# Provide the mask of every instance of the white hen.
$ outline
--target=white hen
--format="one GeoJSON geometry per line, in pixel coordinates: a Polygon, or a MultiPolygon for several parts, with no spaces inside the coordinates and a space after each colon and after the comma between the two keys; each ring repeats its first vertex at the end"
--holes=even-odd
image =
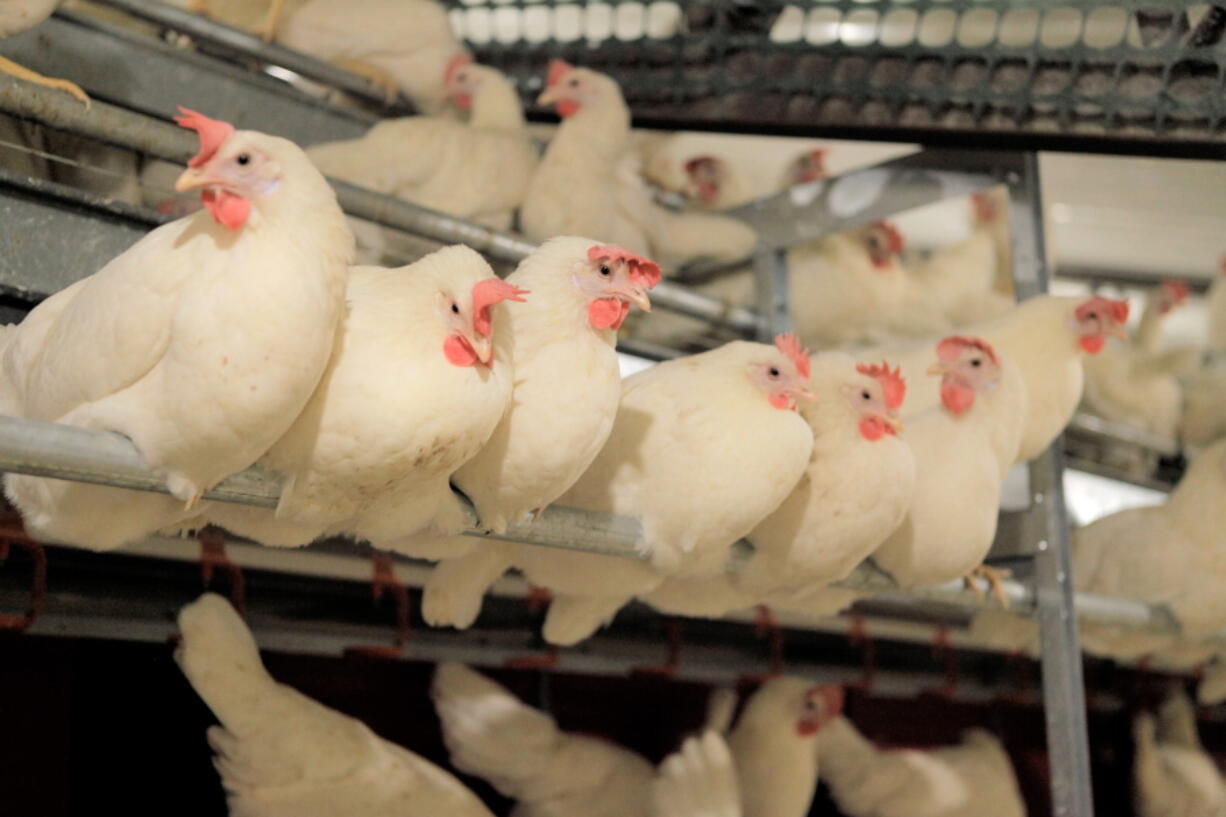
{"type": "Polygon", "coordinates": [[[968,731],[960,745],[932,750],[880,750],[867,740],[847,718],[839,718],[825,728],[819,748],[821,779],[828,785],[839,808],[850,817],[980,817],[988,813],[996,817],[1025,817],[1026,811],[1011,762],[999,740],[983,730],[968,731]]]}
{"type": "Polygon", "coordinates": [[[1144,712],[1137,715],[1133,725],[1135,748],[1133,775],[1135,802],[1138,817],[1221,817],[1226,814],[1226,786],[1213,758],[1205,752],[1197,733],[1195,713],[1191,703],[1181,692],[1175,692],[1163,703],[1157,716],[1144,712]]]}
{"type": "MultiPolygon", "coordinates": [[[[527,258],[507,280],[534,293],[530,302],[508,313],[499,333],[506,338],[506,361],[514,367],[512,403],[487,445],[452,477],[452,482],[473,501],[483,527],[500,532],[529,513],[543,509],[573,485],[594,459],[609,436],[622,392],[615,346],[617,331],[631,304],[650,309],[647,292],[660,278],[657,265],[616,247],[601,246],[585,238],[563,237],[548,241],[527,258]]],[[[429,623],[468,627],[476,617],[486,588],[514,563],[517,546],[491,540],[462,558],[442,562],[427,581],[422,613],[429,623]]]]}
{"type": "Polygon", "coordinates": [[[227,793],[230,817],[335,817],[342,814],[372,817],[493,817],[490,811],[452,775],[414,754],[379,737],[361,722],[329,708],[276,681],[266,672],[251,634],[227,600],[208,593],[179,612],[182,640],[175,657],[186,678],[222,724],[209,729],[208,736],[227,793]]]}
{"type": "Polygon", "coordinates": [[[3,411],[22,417],[117,432],[131,439],[148,465],[166,473],[167,487],[178,500],[98,486],[13,475],[6,477],[6,493],[22,512],[32,535],[95,548],[115,547],[180,520],[208,487],[255,462],[288,427],[306,404],[327,364],[343,309],[345,283],[354,243],[331,188],[298,147],[287,140],[247,131],[187,111],[179,122],[200,132],[202,148],[178,181],[179,190],[201,189],[206,209],[157,229],[95,274],[43,301],[10,336],[3,352],[3,411]]]}
{"type": "Polygon", "coordinates": [[[602,739],[562,731],[548,714],[526,705],[501,686],[463,665],[448,663],[437,667],[431,692],[453,766],[464,772],[484,778],[504,795],[518,801],[513,817],[643,817],[649,813],[653,767],[637,754],[602,739]]]}
{"type": "Polygon", "coordinates": [[[903,437],[913,448],[917,474],[909,512],[900,526],[873,554],[874,561],[904,587],[938,584],[975,574],[984,576],[997,588],[998,573],[980,566],[995,537],[1004,476],[1016,457],[1025,418],[1025,385],[1015,364],[997,354],[991,346],[978,338],[950,337],[937,344],[937,362],[929,372],[941,375],[943,407],[913,419],[903,437]]]}
{"type": "Polygon", "coordinates": [[[702,734],[686,739],[679,750],[662,761],[652,784],[650,817],[743,817],[735,765],[727,744],[717,731],[707,731],[702,734]]]}
{"type": "MultiPolygon", "coordinates": [[[[303,546],[324,533],[348,533],[373,544],[426,558],[452,554],[457,543],[446,538],[464,525],[461,508],[449,485],[449,476],[486,443],[501,417],[510,397],[512,373],[508,363],[497,359],[501,347],[494,311],[502,300],[521,300],[525,292],[498,279],[480,254],[462,245],[444,248],[404,268],[354,267],[349,284],[350,309],[337,350],[319,387],[300,417],[265,457],[262,464],[287,476],[277,512],[218,503],[209,510],[210,520],[238,534],[275,546],[303,546]]],[[[465,548],[476,540],[461,540],[465,548]]]]}

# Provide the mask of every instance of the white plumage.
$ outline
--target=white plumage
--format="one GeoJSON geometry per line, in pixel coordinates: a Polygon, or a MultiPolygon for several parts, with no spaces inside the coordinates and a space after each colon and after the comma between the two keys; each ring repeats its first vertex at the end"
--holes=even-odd
{"type": "Polygon", "coordinates": [[[1191,703],[1182,693],[1173,693],[1162,705],[1157,716],[1142,712],[1134,720],[1133,733],[1135,745],[1133,780],[1136,810],[1139,817],[1221,817],[1226,814],[1226,786],[1212,757],[1206,753],[1197,734],[1195,713],[1191,703]]]}
{"type": "Polygon", "coordinates": [[[1207,297],[1206,304],[1208,315],[1208,348],[1211,354],[1218,355],[1226,354],[1226,265],[1222,265],[1218,277],[1214,280],[1207,297]]]}
{"type": "MultiPolygon", "coordinates": [[[[527,258],[507,280],[534,293],[527,304],[508,313],[498,331],[505,344],[504,360],[514,368],[512,402],[485,448],[455,473],[452,481],[473,502],[484,528],[501,532],[530,513],[545,508],[575,483],[607,441],[622,392],[615,344],[618,325],[632,302],[648,308],[647,290],[659,280],[659,269],[651,262],[584,238],[562,237],[548,241],[527,258]],[[603,311],[612,306],[617,315],[603,311]]],[[[490,540],[461,559],[441,563],[430,577],[423,601],[423,615],[433,624],[470,625],[478,613],[485,589],[514,563],[517,546],[490,540]]]]}
{"type": "Polygon", "coordinates": [[[532,582],[556,592],[545,625],[545,638],[552,643],[572,644],[592,634],[634,595],[652,591],[667,574],[699,579],[722,574],[730,546],[782,502],[801,476],[810,454],[813,435],[802,418],[789,408],[797,398],[806,397],[807,360],[799,346],[780,341],[780,348],[746,342],[734,342],[703,354],[668,361],[628,378],[611,436],[589,469],[558,503],[640,519],[644,533],[643,551],[650,555],[650,564],[619,558],[523,547],[518,563],[532,582]]]}
{"type": "Polygon", "coordinates": [[[431,692],[454,767],[483,778],[506,796],[518,801],[512,817],[644,817],[649,813],[653,767],[637,754],[602,739],[563,732],[549,715],[522,703],[503,687],[462,665],[449,663],[437,666],[431,692]]]}
{"type": "Polygon", "coordinates": [[[727,744],[717,731],[707,731],[700,735],[686,739],[679,750],[662,761],[652,785],[651,798],[652,802],[651,817],[742,817],[736,769],[727,744]]]}
{"type": "Polygon", "coordinates": [[[449,486],[449,476],[487,442],[510,400],[512,368],[498,353],[505,348],[497,331],[499,300],[524,294],[498,279],[478,253],[462,245],[438,251],[405,268],[354,267],[349,280],[349,311],[336,352],[315,394],[295,423],[265,457],[262,464],[287,476],[277,512],[218,503],[209,510],[210,520],[234,532],[273,546],[300,546],[325,533],[348,533],[377,545],[428,558],[454,553],[455,541],[444,538],[463,527],[461,507],[449,486]]]}
{"type": "Polygon", "coordinates": [[[208,209],[158,228],[98,272],[42,302],[10,336],[3,355],[4,411],[22,417],[117,432],[132,440],[149,466],[165,472],[168,488],[178,500],[98,486],[13,475],[6,477],[6,493],[21,510],[33,535],[88,547],[109,549],[184,519],[199,496],[219,480],[254,463],[288,427],[305,405],[327,364],[343,309],[344,286],[354,243],[331,189],[299,148],[286,140],[231,127],[193,114],[184,121],[202,131],[202,153],[180,179],[180,187],[206,187],[208,209]]]}
{"type": "Polygon", "coordinates": [[[254,638],[227,601],[208,593],[179,612],[182,640],[175,657],[188,681],[222,723],[207,732],[227,794],[231,817],[336,817],[341,814],[376,817],[493,817],[490,811],[452,775],[411,752],[382,739],[361,722],[322,705],[270,677],[261,662],[254,638]]]}

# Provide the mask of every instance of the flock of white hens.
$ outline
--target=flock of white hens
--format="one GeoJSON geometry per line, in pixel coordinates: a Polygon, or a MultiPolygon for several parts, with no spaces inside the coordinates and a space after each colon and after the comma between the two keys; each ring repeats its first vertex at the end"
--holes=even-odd
{"type": "MultiPolygon", "coordinates": [[[[794,332],[767,344],[734,340],[620,379],[615,344],[619,328],[654,342],[694,341],[695,323],[678,316],[648,316],[651,288],[691,260],[744,261],[758,240],[746,224],[718,213],[750,187],[721,156],[686,154],[683,140],[637,137],[614,79],[555,59],[539,97],[563,118],[540,157],[513,86],[497,70],[474,63],[451,33],[444,10],[429,2],[307,0],[276,5],[284,19],[262,25],[282,43],[334,61],[406,94],[425,114],[381,122],[360,139],[307,148],[183,109],[177,122],[199,134],[200,149],[173,187],[198,193],[203,208],[157,229],[94,274],[55,294],[0,335],[0,412],[124,435],[166,480],[167,496],[10,473],[3,484],[33,537],[95,549],[113,549],[159,531],[195,531],[210,523],[267,546],[298,547],[334,535],[437,563],[425,590],[422,614],[432,625],[471,626],[489,587],[512,567],[552,595],[543,633],[548,643],[571,646],[589,637],[635,598],[671,615],[714,616],[759,605],[830,615],[857,596],[834,586],[867,558],[905,588],[959,581],[999,590],[1002,573],[982,564],[995,536],[1005,473],[1045,451],[1083,400],[1102,415],[1205,446],[1165,506],[1110,516],[1076,533],[1076,579],[1084,590],[1169,604],[1189,636],[1226,626],[1226,604],[1217,588],[1226,518],[1226,443],[1220,435],[1223,378],[1206,367],[1195,390],[1170,385],[1188,360],[1161,347],[1160,322],[1188,293],[1174,284],[1153,293],[1134,339],[1126,341],[1127,301],[1041,296],[1013,305],[1003,200],[991,193],[974,198],[970,239],[904,269],[902,234],[885,221],[788,250],[794,332]],[[504,280],[471,248],[447,246],[398,269],[379,266],[392,236],[343,215],[324,174],[499,229],[517,227],[540,246],[504,280]],[[500,533],[555,503],[634,519],[642,526],[641,560],[465,538],[460,492],[473,506],[483,529],[500,533]],[[223,478],[257,464],[283,476],[282,498],[274,511],[204,499],[223,478]],[[658,202],[653,185],[691,201],[680,211],[658,202]],[[754,548],[736,572],[727,567],[741,539],[754,548]]],[[[840,693],[784,677],[762,687],[730,733],[716,724],[656,769],[627,751],[569,734],[470,669],[440,666],[434,694],[454,762],[520,802],[516,815],[611,814],[797,817],[806,813],[819,772],[849,815],[971,815],[970,792],[999,791],[995,814],[1023,813],[1008,761],[993,737],[975,733],[959,749],[880,755],[839,715],[840,693]]],[[[223,600],[207,596],[182,612],[181,667],[223,724],[210,734],[235,815],[488,814],[477,798],[441,770],[270,679],[247,631],[223,600]]],[[[1088,649],[1123,658],[1167,652],[1193,664],[1182,643],[1088,630],[1088,649]]],[[[752,275],[743,269],[699,287],[734,304],[752,302],[752,275]]],[[[1029,625],[997,613],[977,626],[1011,647],[1033,645],[1029,625]]],[[[820,182],[824,156],[808,150],[789,164],[779,187],[820,182]]],[[[1215,351],[1226,349],[1226,283],[1215,283],[1210,300],[1215,351]]],[[[1142,719],[1137,742],[1152,746],[1155,726],[1142,719]]],[[[215,0],[206,9],[224,19],[236,11],[215,0]]],[[[1161,786],[1140,766],[1141,788],[1161,786]]]]}

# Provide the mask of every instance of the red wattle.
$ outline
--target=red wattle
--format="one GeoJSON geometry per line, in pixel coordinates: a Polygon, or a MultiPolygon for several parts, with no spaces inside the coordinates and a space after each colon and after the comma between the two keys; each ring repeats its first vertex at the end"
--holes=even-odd
{"type": "Polygon", "coordinates": [[[592,301],[589,305],[588,311],[590,323],[597,329],[619,329],[631,309],[629,304],[617,298],[603,298],[592,301]]]}
{"type": "Polygon", "coordinates": [[[956,415],[961,415],[970,409],[975,402],[976,394],[975,389],[956,381],[946,379],[942,381],[940,392],[943,405],[951,412],[956,415]]]}
{"type": "Polygon", "coordinates": [[[562,118],[566,118],[576,113],[580,108],[580,103],[568,100],[557,102],[556,107],[557,114],[562,118]]]}
{"type": "Polygon", "coordinates": [[[250,201],[233,193],[211,189],[205,189],[201,194],[201,200],[216,222],[232,230],[236,230],[242,227],[249,216],[251,208],[250,201]]]}
{"type": "Polygon", "coordinates": [[[1078,342],[1082,350],[1091,355],[1095,355],[1102,351],[1107,340],[1101,335],[1095,335],[1093,336],[1082,336],[1078,342]]]}
{"type": "Polygon", "coordinates": [[[864,417],[859,424],[859,432],[867,441],[875,441],[879,440],[891,431],[879,418],[873,417],[864,417]]]}
{"type": "Polygon", "coordinates": [[[710,181],[704,181],[699,183],[698,188],[699,195],[701,200],[709,203],[717,200],[720,192],[718,184],[710,181]]]}
{"type": "Polygon", "coordinates": [[[465,94],[456,94],[453,98],[454,103],[460,108],[466,110],[472,108],[472,99],[471,95],[465,94]]]}
{"type": "Polygon", "coordinates": [[[799,736],[804,737],[808,737],[816,734],[819,730],[819,726],[816,722],[806,721],[799,721],[796,725],[796,731],[799,736]]]}
{"type": "Polygon", "coordinates": [[[773,408],[784,410],[791,410],[795,409],[795,401],[791,398],[783,394],[770,394],[769,401],[773,408]]]}
{"type": "Polygon", "coordinates": [[[451,364],[462,367],[474,366],[478,361],[477,355],[465,337],[454,334],[447,337],[443,345],[444,355],[451,364]]]}

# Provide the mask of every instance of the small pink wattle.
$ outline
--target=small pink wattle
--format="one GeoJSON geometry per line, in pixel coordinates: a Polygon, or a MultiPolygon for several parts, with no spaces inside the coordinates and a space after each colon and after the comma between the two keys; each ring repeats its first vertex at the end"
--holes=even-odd
{"type": "Polygon", "coordinates": [[[474,366],[478,361],[477,355],[467,340],[458,334],[451,334],[445,341],[443,347],[445,357],[451,364],[462,367],[474,366]]]}
{"type": "Polygon", "coordinates": [[[976,398],[976,393],[973,388],[955,380],[947,378],[942,381],[940,391],[942,403],[950,412],[956,415],[962,415],[972,407],[976,398]]]}
{"type": "Polygon", "coordinates": [[[797,722],[796,727],[797,734],[802,737],[809,737],[818,733],[820,727],[819,724],[813,721],[802,720],[797,722]]]}
{"type": "Polygon", "coordinates": [[[231,230],[237,230],[243,226],[250,215],[251,205],[250,201],[234,193],[226,191],[206,188],[201,194],[201,200],[212,216],[215,221],[231,230]]]}
{"type": "Polygon", "coordinates": [[[577,113],[580,109],[580,103],[570,100],[562,100],[555,104],[555,110],[561,118],[567,118],[577,113]]]}
{"type": "Polygon", "coordinates": [[[1098,335],[1092,336],[1082,336],[1079,340],[1079,344],[1081,349],[1088,354],[1095,355],[1102,351],[1105,345],[1106,341],[1105,337],[1098,335]]]}
{"type": "Polygon", "coordinates": [[[591,302],[588,308],[589,320],[592,326],[598,329],[619,329],[631,309],[629,304],[617,298],[600,298],[591,302]]]}
{"type": "Polygon", "coordinates": [[[790,397],[783,394],[775,393],[770,395],[769,400],[772,407],[783,410],[793,410],[797,407],[795,401],[790,397]]]}
{"type": "Polygon", "coordinates": [[[456,106],[464,110],[472,109],[472,99],[471,95],[465,94],[455,94],[452,98],[456,106]]]}
{"type": "Polygon", "coordinates": [[[864,417],[859,424],[859,432],[867,441],[876,441],[881,439],[888,434],[892,433],[892,429],[879,418],[875,417],[864,417]]]}

